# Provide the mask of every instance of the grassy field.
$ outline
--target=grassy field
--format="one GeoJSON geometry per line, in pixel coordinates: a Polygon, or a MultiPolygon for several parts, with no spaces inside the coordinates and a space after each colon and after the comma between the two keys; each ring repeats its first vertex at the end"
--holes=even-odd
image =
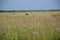
{"type": "Polygon", "coordinates": [[[55,11],[57,12],[0,12],[0,40],[60,40],[60,11],[55,11]]]}

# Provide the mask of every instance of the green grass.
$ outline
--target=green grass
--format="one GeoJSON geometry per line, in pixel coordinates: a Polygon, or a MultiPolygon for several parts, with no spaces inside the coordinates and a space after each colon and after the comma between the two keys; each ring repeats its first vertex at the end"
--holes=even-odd
{"type": "Polygon", "coordinates": [[[0,40],[60,40],[60,24],[59,26],[60,22],[60,18],[59,14],[60,12],[31,12],[33,13],[27,12],[29,15],[25,15],[25,12],[21,12],[19,13],[18,11],[18,14],[16,14],[17,12],[14,14],[13,15],[13,11],[11,15],[9,11],[8,13],[0,13],[0,40]],[[31,15],[30,16],[30,14],[31,14],[31,15]]]}

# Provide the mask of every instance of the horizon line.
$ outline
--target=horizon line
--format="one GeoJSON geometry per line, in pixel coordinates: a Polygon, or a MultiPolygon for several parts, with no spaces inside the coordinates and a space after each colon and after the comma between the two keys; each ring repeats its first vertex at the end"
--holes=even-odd
{"type": "Polygon", "coordinates": [[[51,11],[51,12],[54,11],[60,11],[60,9],[55,9],[53,10],[0,10],[0,12],[40,12],[51,11]]]}

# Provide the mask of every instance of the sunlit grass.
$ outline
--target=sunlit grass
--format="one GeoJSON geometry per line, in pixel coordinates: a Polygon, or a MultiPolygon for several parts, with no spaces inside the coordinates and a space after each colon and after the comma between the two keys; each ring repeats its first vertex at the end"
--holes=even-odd
{"type": "Polygon", "coordinates": [[[31,12],[33,13],[27,12],[29,15],[25,15],[25,12],[20,12],[19,14],[19,11],[17,15],[16,12],[14,15],[12,11],[11,15],[10,13],[0,13],[0,40],[60,40],[60,24],[59,26],[60,22],[60,20],[59,22],[60,18],[59,14],[60,12],[31,12]],[[53,17],[53,15],[54,15],[54,16],[53,17]],[[59,16],[56,16],[57,15],[59,16]]]}

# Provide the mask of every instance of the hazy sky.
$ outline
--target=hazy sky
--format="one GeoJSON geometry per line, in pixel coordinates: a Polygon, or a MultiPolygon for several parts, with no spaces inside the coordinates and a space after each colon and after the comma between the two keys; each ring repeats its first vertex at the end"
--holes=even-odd
{"type": "Polygon", "coordinates": [[[56,9],[60,9],[60,0],[0,0],[0,10],[45,10],[56,9]]]}

